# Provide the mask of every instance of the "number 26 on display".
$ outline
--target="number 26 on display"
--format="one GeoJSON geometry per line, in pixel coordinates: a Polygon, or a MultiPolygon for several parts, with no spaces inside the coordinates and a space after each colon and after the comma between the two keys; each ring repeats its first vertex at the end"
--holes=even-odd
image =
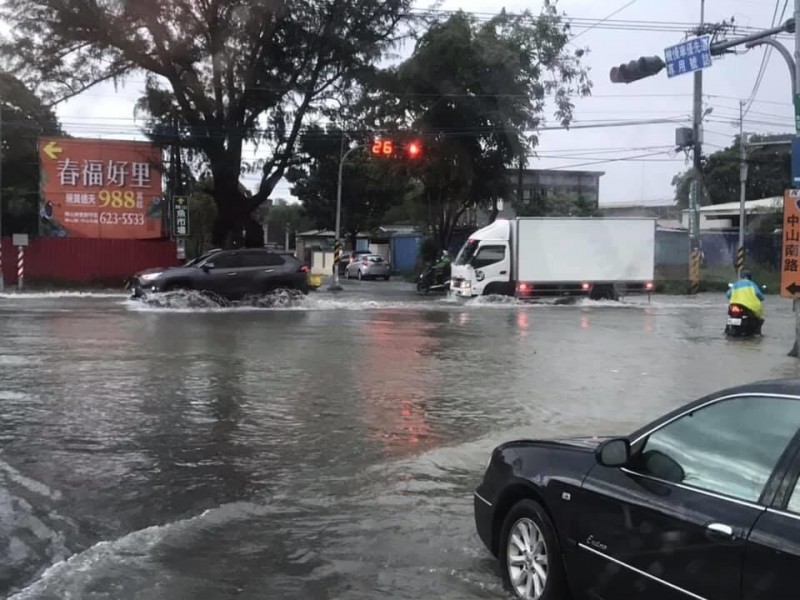
{"type": "Polygon", "coordinates": [[[130,191],[123,192],[119,190],[115,190],[111,191],[107,190],[102,190],[98,193],[99,207],[102,208],[120,208],[131,209],[136,208],[136,198],[134,192],[130,191]]]}

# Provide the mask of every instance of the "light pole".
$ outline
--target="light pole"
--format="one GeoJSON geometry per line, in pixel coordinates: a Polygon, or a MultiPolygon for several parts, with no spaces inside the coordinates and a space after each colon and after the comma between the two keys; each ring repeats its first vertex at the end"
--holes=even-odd
{"type": "Polygon", "coordinates": [[[356,150],[365,147],[361,144],[353,147],[348,150],[341,156],[338,171],[337,198],[336,206],[335,227],[334,260],[334,273],[333,282],[328,291],[341,291],[342,288],[339,282],[339,267],[341,251],[340,231],[341,227],[341,207],[343,167],[348,156],[356,150]]]}

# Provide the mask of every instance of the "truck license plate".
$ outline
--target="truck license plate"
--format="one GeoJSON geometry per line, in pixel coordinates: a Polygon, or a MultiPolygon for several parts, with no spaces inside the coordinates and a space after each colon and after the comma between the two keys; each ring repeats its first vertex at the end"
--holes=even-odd
{"type": "Polygon", "coordinates": [[[729,318],[727,323],[729,324],[727,325],[739,326],[743,323],[741,318],[729,318]]]}

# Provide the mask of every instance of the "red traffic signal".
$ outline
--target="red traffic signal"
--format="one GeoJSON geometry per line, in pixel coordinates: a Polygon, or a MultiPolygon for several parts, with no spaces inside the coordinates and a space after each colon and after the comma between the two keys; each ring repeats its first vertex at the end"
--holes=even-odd
{"type": "Polygon", "coordinates": [[[417,139],[404,144],[398,144],[395,140],[378,138],[373,141],[370,147],[370,152],[373,156],[385,158],[395,158],[400,157],[402,151],[402,157],[410,159],[416,159],[420,157],[422,153],[422,145],[417,139]]]}

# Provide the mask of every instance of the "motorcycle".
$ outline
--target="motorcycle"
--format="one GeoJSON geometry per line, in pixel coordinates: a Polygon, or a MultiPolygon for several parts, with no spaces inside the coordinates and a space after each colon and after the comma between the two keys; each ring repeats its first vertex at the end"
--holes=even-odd
{"type": "Polygon", "coordinates": [[[428,265],[421,274],[417,283],[417,291],[421,293],[440,292],[445,292],[449,291],[450,285],[450,278],[451,270],[449,266],[444,269],[439,274],[434,265],[428,265]]]}
{"type": "MultiPolygon", "coordinates": [[[[728,316],[725,331],[726,336],[733,337],[747,337],[760,336],[763,323],[751,310],[742,305],[733,303],[728,306],[728,316]]],[[[766,286],[761,286],[762,290],[766,290],[766,286]]]]}

